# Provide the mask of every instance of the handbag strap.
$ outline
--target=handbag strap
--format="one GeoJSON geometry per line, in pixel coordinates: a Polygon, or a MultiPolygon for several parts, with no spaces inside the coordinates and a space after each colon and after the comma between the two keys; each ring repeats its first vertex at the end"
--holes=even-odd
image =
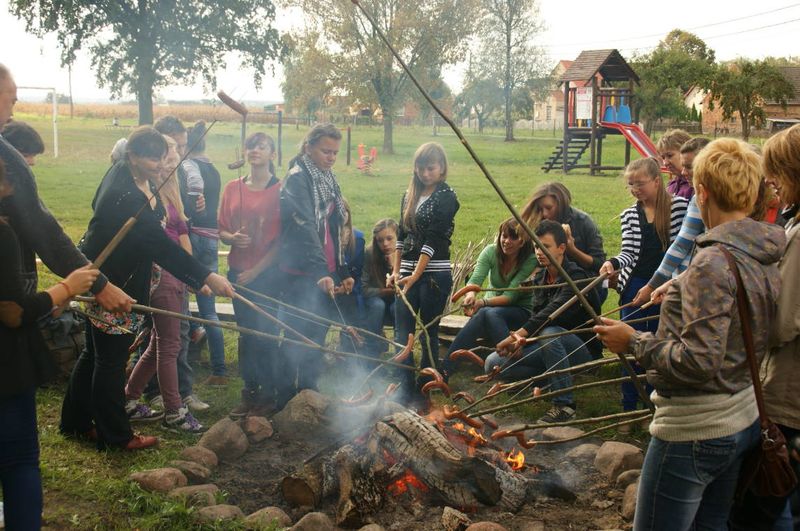
{"type": "Polygon", "coordinates": [[[748,303],[745,289],[736,260],[727,248],[723,245],[719,243],[718,247],[726,258],[730,268],[736,280],[737,288],[737,304],[744,340],[745,348],[747,355],[748,363],[751,375],[762,429],[766,429],[770,423],[764,405],[762,387],[759,372],[759,365],[755,355],[754,341],[752,330],[752,317],[750,307],[748,303]]]}

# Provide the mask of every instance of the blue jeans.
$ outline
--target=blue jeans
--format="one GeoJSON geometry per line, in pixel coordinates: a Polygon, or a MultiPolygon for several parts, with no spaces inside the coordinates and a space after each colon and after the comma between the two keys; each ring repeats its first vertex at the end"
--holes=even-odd
{"type": "MultiPolygon", "coordinates": [[[[190,237],[194,257],[202,264],[214,273],[218,272],[218,240],[197,235],[192,233],[190,237]]],[[[226,374],[223,332],[220,328],[209,325],[206,329],[212,375],[222,376],[226,374]]],[[[200,317],[212,321],[219,321],[216,311],[214,294],[208,296],[197,293],[196,298],[200,317]]],[[[191,329],[200,326],[192,323],[191,329]]]]}
{"type": "MultiPolygon", "coordinates": [[[[378,335],[383,335],[383,327],[386,325],[393,325],[395,312],[395,299],[387,300],[382,297],[369,297],[364,299],[365,312],[364,325],[365,329],[378,335]]],[[[376,357],[387,351],[388,343],[379,339],[369,336],[365,338],[363,353],[369,355],[376,357]]]]}
{"type": "Polygon", "coordinates": [[[19,394],[0,398],[0,482],[3,494],[5,526],[9,531],[20,530],[40,530],[43,500],[41,479],[39,465],[39,449],[36,417],[35,388],[19,394]]]}
{"type": "Polygon", "coordinates": [[[458,333],[454,339],[448,351],[448,355],[442,365],[444,372],[451,376],[456,369],[455,363],[450,361],[449,355],[456,350],[474,348],[480,338],[488,340],[492,345],[496,345],[507,337],[510,331],[519,329],[527,320],[530,316],[530,310],[516,306],[481,307],[458,333]]]}
{"type": "MultiPolygon", "coordinates": [[[[277,386],[275,373],[278,350],[277,342],[249,334],[239,334],[238,347],[239,372],[244,384],[245,390],[251,392],[258,402],[274,400],[277,386]]],[[[278,336],[280,332],[278,325],[246,305],[242,301],[234,299],[233,304],[236,322],[239,326],[278,336]]],[[[275,297],[276,283],[275,271],[268,269],[249,283],[246,287],[260,293],[275,297]]],[[[251,297],[249,298],[270,314],[275,316],[276,312],[272,304],[265,304],[263,299],[251,297]]],[[[241,272],[231,269],[228,273],[228,279],[233,283],[241,272]]]]}
{"type": "MultiPolygon", "coordinates": [[[[568,368],[592,360],[591,355],[583,340],[577,335],[572,334],[535,342],[527,346],[523,351],[519,362],[502,373],[500,378],[506,381],[517,381],[543,374],[548,371],[568,368]]],[[[572,386],[572,377],[568,373],[550,378],[549,391],[556,391],[572,386]]],[[[504,366],[508,360],[495,352],[487,357],[485,364],[485,372],[490,372],[494,366],[504,366]]],[[[570,392],[554,397],[552,401],[554,405],[563,406],[574,406],[574,395],[570,392]]],[[[542,330],[542,335],[563,332],[565,328],[554,326],[550,326],[542,330]]],[[[519,360],[510,360],[509,365],[513,363],[519,360]]]]}
{"type": "MultiPolygon", "coordinates": [[[[323,355],[318,349],[292,343],[282,342],[277,362],[279,378],[276,378],[277,394],[277,404],[280,408],[298,392],[304,389],[318,390],[318,380],[324,366],[323,355]]],[[[317,285],[316,280],[304,276],[285,274],[282,284],[283,290],[283,300],[292,305],[329,320],[340,321],[338,313],[329,296],[321,291],[317,285]]],[[[281,306],[278,311],[277,319],[317,344],[323,345],[330,326],[297,314],[288,308],[281,306]]],[[[295,340],[301,340],[290,331],[284,331],[284,337],[295,340]]]]}
{"type": "MultiPolygon", "coordinates": [[[[634,384],[630,381],[621,383],[622,401],[623,411],[631,411],[636,410],[641,399],[634,384]]],[[[619,304],[623,305],[632,301],[640,289],[650,280],[638,277],[630,277],[623,292],[620,297],[619,304]]],[[[635,312],[631,319],[660,315],[660,305],[655,305],[639,312],[639,308],[626,308],[620,311],[622,320],[626,320],[629,316],[635,312]]],[[[636,330],[656,333],[658,327],[659,319],[652,320],[630,325],[636,330]]],[[[633,361],[632,365],[637,374],[644,374],[644,369],[637,363],[633,361]]],[[[652,393],[653,387],[643,381],[648,396],[652,393]]],[[[628,376],[627,370],[622,366],[620,370],[622,376],[628,376]]]]}
{"type": "Polygon", "coordinates": [[[694,529],[699,530],[726,530],[743,457],[760,441],[759,424],[756,420],[751,426],[733,435],[714,439],[684,442],[669,442],[652,437],[645,458],[640,481],[633,530],[642,531],[658,530],[675,531],[694,529]]]}
{"type": "MultiPolygon", "coordinates": [[[[407,292],[406,296],[414,311],[418,312],[422,323],[426,325],[443,313],[452,287],[452,276],[450,271],[423,273],[419,279],[407,292]]],[[[422,346],[420,368],[429,367],[432,359],[435,368],[438,364],[439,342],[438,337],[439,321],[426,327],[428,334],[422,333],[419,339],[422,346]]],[[[414,315],[402,300],[398,300],[395,305],[395,337],[398,342],[405,344],[409,335],[415,332],[417,323],[414,315]]],[[[401,399],[408,399],[414,394],[415,384],[415,378],[413,371],[403,371],[402,382],[401,399]]],[[[420,389],[428,380],[421,380],[416,384],[420,389]]],[[[405,363],[413,366],[413,359],[411,356],[405,363]]]]}

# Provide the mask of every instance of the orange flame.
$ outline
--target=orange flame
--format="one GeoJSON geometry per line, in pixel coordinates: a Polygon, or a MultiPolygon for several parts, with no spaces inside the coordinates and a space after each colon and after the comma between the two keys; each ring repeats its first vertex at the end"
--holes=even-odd
{"type": "Polygon", "coordinates": [[[522,470],[525,465],[525,454],[518,450],[512,450],[507,453],[504,457],[505,461],[511,466],[512,470],[517,471],[522,470]]]}
{"type": "Polygon", "coordinates": [[[388,490],[392,495],[397,496],[405,493],[412,487],[425,493],[429,488],[410,470],[406,470],[405,474],[400,478],[388,486],[388,490]]]}

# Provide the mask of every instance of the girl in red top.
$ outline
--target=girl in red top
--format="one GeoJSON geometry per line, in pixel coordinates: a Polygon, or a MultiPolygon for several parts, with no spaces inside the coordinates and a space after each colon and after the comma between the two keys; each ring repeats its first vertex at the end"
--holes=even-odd
{"type": "MultiPolygon", "coordinates": [[[[275,146],[273,138],[259,131],[247,138],[245,154],[250,167],[250,174],[227,184],[223,191],[218,217],[220,239],[231,246],[228,262],[228,280],[264,294],[277,296],[275,272],[278,237],[280,233],[280,181],[276,178],[274,168],[275,146]]],[[[274,376],[273,359],[276,355],[277,347],[274,343],[249,335],[240,335],[238,347],[239,368],[246,387],[242,391],[242,402],[231,413],[231,417],[242,417],[249,414],[263,416],[274,406],[274,376]]],[[[237,325],[276,335],[280,332],[275,324],[234,298],[233,304],[237,325]]]]}

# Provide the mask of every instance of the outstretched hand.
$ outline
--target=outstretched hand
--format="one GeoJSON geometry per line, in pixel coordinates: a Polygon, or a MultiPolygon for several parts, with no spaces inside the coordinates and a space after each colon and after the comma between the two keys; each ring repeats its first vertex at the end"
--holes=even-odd
{"type": "Polygon", "coordinates": [[[631,326],[623,322],[601,317],[603,325],[597,325],[592,328],[606,348],[615,353],[620,354],[626,354],[629,350],[629,343],[635,331],[631,326]]]}

